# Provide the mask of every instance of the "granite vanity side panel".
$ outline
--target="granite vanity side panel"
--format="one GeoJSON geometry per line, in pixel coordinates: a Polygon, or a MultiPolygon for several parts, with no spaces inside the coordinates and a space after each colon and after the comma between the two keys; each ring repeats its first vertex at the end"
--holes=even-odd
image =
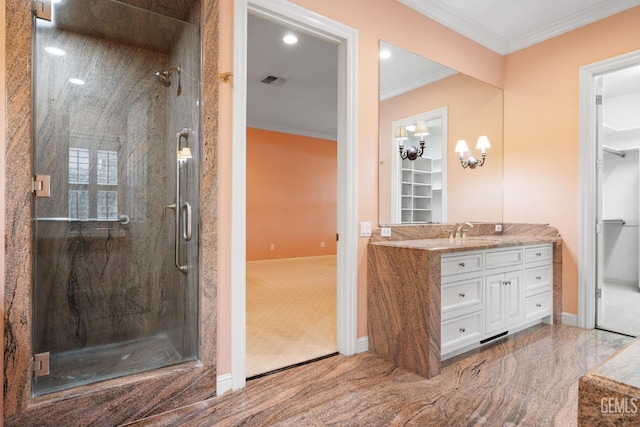
{"type": "Polygon", "coordinates": [[[439,253],[434,256],[427,251],[368,245],[368,323],[369,349],[375,353],[401,366],[428,378],[438,375],[440,371],[440,272],[439,253]]]}
{"type": "Polygon", "coordinates": [[[553,244],[553,318],[553,324],[557,325],[562,324],[562,257],[563,248],[562,239],[558,238],[557,242],[553,244]]]}

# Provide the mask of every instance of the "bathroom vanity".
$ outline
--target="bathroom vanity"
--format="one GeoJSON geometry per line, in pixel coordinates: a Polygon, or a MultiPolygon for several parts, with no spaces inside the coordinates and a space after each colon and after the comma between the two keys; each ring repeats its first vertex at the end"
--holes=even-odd
{"type": "Polygon", "coordinates": [[[393,226],[391,238],[373,237],[368,247],[368,333],[370,350],[393,362],[428,378],[439,375],[441,361],[542,322],[561,323],[561,240],[555,227],[507,224],[503,235],[479,234],[494,229],[492,225],[482,224],[471,230],[476,233],[461,241],[438,237],[446,234],[447,225],[417,226],[393,226]]]}

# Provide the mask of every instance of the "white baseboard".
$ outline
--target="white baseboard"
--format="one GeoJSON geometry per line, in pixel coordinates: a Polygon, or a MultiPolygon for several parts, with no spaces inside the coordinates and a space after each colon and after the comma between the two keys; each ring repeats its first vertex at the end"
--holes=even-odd
{"type": "Polygon", "coordinates": [[[368,351],[369,346],[368,341],[368,337],[362,337],[357,339],[357,343],[356,350],[357,353],[362,353],[368,351]]]}
{"type": "Polygon", "coordinates": [[[216,395],[219,396],[227,392],[228,391],[232,390],[232,376],[230,372],[226,374],[218,375],[217,378],[216,391],[216,395]]]}
{"type": "Polygon", "coordinates": [[[573,326],[578,327],[578,316],[574,314],[562,312],[562,324],[570,326],[573,326]]]}

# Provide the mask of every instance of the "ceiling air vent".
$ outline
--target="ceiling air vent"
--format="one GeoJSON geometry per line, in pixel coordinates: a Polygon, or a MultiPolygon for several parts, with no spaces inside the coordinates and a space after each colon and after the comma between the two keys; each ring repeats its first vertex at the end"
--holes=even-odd
{"type": "Polygon", "coordinates": [[[283,78],[270,75],[268,75],[262,79],[261,82],[267,84],[274,86],[280,86],[284,84],[284,83],[288,80],[283,78]]]}

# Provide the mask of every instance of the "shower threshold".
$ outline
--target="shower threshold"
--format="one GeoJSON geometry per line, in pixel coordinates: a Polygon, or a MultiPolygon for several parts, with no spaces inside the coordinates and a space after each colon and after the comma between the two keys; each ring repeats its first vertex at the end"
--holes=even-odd
{"type": "Polygon", "coordinates": [[[33,396],[37,396],[118,377],[151,370],[171,365],[185,361],[165,334],[152,336],[118,343],[103,345],[60,353],[51,353],[50,358],[50,375],[34,378],[33,396]]]}

